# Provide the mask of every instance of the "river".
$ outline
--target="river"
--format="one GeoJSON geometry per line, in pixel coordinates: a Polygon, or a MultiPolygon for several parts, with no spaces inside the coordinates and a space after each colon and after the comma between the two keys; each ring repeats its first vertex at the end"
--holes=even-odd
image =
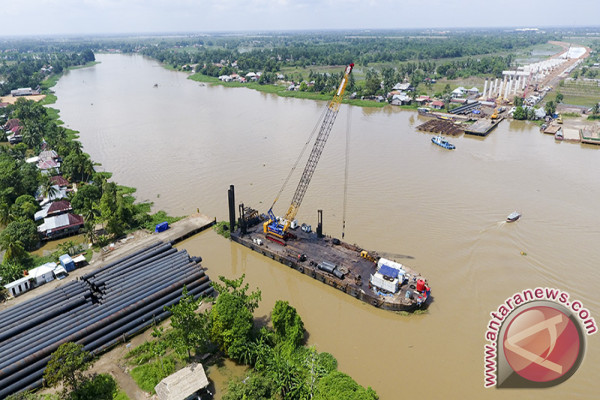
{"type": "MultiPolygon", "coordinates": [[[[450,152],[430,143],[431,135],[415,131],[422,119],[414,112],[396,108],[370,109],[343,105],[297,218],[316,226],[317,209],[324,209],[324,232],[338,238],[342,231],[346,137],[350,137],[345,241],[383,252],[428,276],[434,298],[426,315],[402,316],[366,305],[346,295],[209,232],[192,237],[180,246],[201,257],[210,277],[246,275],[249,285],[262,289],[263,299],[257,315],[268,315],[277,299],[288,300],[299,312],[309,333],[308,343],[337,357],[340,369],[365,386],[372,386],[383,400],[417,396],[436,398],[503,398],[524,397],[534,399],[594,398],[600,391],[600,334],[587,337],[587,352],[579,370],[566,382],[545,390],[503,390],[483,388],[484,334],[492,311],[515,292],[540,286],[562,289],[583,303],[600,322],[600,278],[599,147],[558,142],[529,123],[504,121],[486,139],[464,136],[449,140],[458,148],[450,152]],[[515,209],[524,214],[518,222],[508,225],[502,220],[515,209]]],[[[138,56],[100,54],[94,67],[67,72],[55,86],[62,121],[69,127],[80,131],[84,149],[122,185],[137,187],[137,199],[154,201],[154,210],[162,209],[173,215],[185,215],[196,211],[227,220],[227,188],[234,183],[237,201],[267,211],[322,112],[324,102],[285,98],[242,88],[203,85],[189,80],[184,73],[165,70],[155,61],[138,56]]],[[[273,211],[284,215],[299,178],[300,166],[273,211]]]]}

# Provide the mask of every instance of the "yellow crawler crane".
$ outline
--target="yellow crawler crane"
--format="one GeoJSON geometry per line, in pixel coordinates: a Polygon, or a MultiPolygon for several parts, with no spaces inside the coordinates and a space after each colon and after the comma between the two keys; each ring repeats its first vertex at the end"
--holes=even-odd
{"type": "Polygon", "coordinates": [[[279,193],[268,212],[269,219],[263,225],[264,232],[268,239],[284,245],[287,237],[287,231],[290,225],[295,218],[302,201],[321,155],[338,113],[349,78],[354,65],[353,62],[346,67],[343,78],[335,95],[329,104],[318,134],[298,185],[290,206],[281,223],[275,215],[272,210],[279,197],[283,188],[279,193]]]}

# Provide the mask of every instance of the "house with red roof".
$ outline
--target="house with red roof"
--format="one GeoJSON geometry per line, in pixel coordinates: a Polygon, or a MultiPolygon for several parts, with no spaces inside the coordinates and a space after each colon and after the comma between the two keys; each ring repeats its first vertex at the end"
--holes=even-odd
{"type": "Polygon", "coordinates": [[[66,236],[77,233],[84,224],[84,218],[80,215],[70,213],[66,213],[60,215],[44,218],[44,222],[37,228],[43,240],[50,240],[66,236]]]}
{"type": "Polygon", "coordinates": [[[51,176],[50,179],[53,185],[59,186],[61,188],[66,188],[69,184],[69,182],[61,175],[57,175],[55,176],[51,176]]]}
{"type": "Polygon", "coordinates": [[[36,212],[34,217],[35,221],[37,221],[49,217],[60,215],[72,211],[72,207],[69,201],[62,199],[64,200],[59,200],[48,203],[44,205],[40,211],[36,212]]]}
{"type": "Polygon", "coordinates": [[[431,103],[431,107],[435,109],[443,109],[445,104],[444,103],[443,101],[436,100],[431,103]]]}

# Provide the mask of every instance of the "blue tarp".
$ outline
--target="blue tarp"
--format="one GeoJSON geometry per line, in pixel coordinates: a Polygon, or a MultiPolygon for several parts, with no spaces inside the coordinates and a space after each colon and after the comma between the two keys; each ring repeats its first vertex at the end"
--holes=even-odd
{"type": "Polygon", "coordinates": [[[386,265],[382,265],[379,269],[378,272],[383,275],[386,276],[390,277],[394,279],[398,278],[399,272],[397,269],[391,267],[386,265]]]}
{"type": "Polygon", "coordinates": [[[162,232],[168,229],[169,227],[167,222],[164,222],[157,224],[155,228],[155,232],[162,232]]]}

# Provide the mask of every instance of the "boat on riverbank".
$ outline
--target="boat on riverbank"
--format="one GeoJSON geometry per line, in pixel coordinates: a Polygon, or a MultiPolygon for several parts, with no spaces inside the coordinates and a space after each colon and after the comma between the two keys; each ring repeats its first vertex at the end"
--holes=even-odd
{"type": "Polygon", "coordinates": [[[431,140],[433,143],[439,146],[450,150],[455,149],[455,146],[447,141],[444,137],[440,136],[434,136],[431,140]]]}

